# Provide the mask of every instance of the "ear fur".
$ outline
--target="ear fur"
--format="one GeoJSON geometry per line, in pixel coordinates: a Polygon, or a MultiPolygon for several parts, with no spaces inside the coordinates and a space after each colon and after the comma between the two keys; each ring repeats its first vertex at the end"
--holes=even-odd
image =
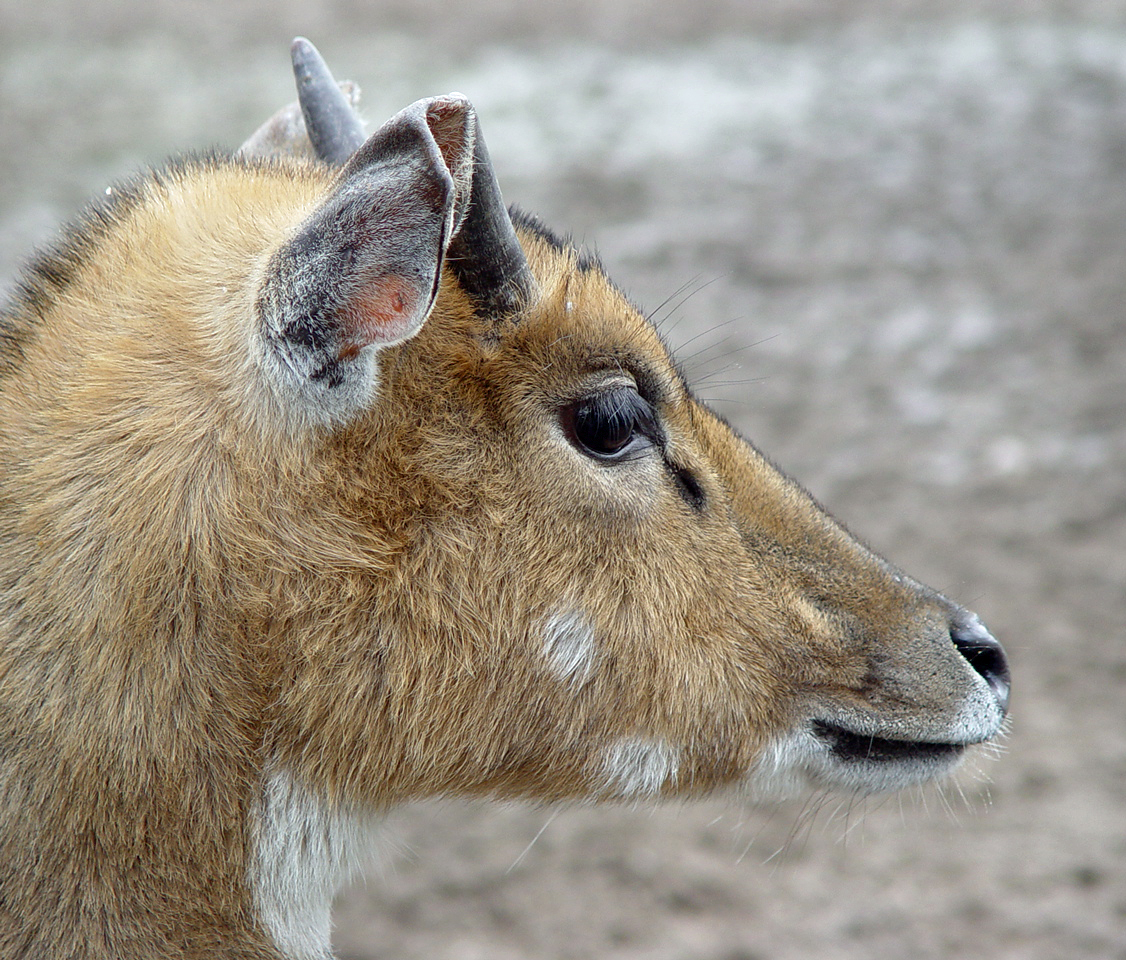
{"type": "Polygon", "coordinates": [[[377,351],[417,334],[433,306],[445,250],[464,217],[472,184],[476,119],[470,103],[458,94],[419,101],[393,117],[359,148],[338,175],[330,195],[271,256],[257,299],[257,327],[266,373],[289,418],[330,428],[348,421],[369,404],[375,387],[377,351]]]}

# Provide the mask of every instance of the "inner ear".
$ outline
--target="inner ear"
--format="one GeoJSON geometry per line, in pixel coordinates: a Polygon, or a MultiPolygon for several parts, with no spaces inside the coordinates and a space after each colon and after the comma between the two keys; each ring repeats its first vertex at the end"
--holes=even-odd
{"type": "MultiPolygon", "coordinates": [[[[349,409],[368,402],[375,382],[371,351],[410,338],[420,329],[433,307],[446,248],[465,214],[472,185],[475,127],[474,111],[464,98],[453,95],[418,102],[391,119],[360,147],[341,170],[329,195],[270,259],[258,302],[259,326],[276,376],[296,389],[300,404],[321,404],[336,412],[344,395],[349,409]]],[[[327,419],[341,419],[334,411],[327,419]]]]}
{"type": "Polygon", "coordinates": [[[365,347],[374,344],[390,344],[407,338],[416,330],[415,320],[419,311],[419,292],[417,287],[398,275],[388,274],[365,283],[342,303],[336,317],[340,329],[341,349],[337,359],[349,359],[365,347]]]}

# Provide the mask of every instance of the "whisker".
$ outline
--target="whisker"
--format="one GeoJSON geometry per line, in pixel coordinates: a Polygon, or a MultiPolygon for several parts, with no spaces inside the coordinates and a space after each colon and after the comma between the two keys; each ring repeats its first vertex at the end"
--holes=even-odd
{"type": "MultiPolygon", "coordinates": [[[[736,863],[741,863],[746,857],[755,843],[769,824],[775,819],[778,814],[777,809],[772,809],[770,813],[760,824],[758,828],[752,835],[736,858],[736,863]]],[[[745,820],[740,820],[738,827],[744,826],[745,820]]]]}
{"type": "MultiPolygon", "coordinates": [[[[693,297],[721,278],[715,277],[691,290],[669,309],[667,316],[670,318],[674,315],[693,297]]],[[[671,326],[664,328],[664,321],[652,321],[662,336],[668,338],[672,333],[685,319],[683,313],[671,326]]],[[[681,286],[665,303],[675,297],[688,286],[688,282],[681,286]]],[[[694,283],[699,280],[699,274],[689,282],[694,283]]]]}
{"type": "Polygon", "coordinates": [[[510,874],[523,860],[558,815],[558,811],[552,811],[551,814],[532,839],[505,871],[505,875],[510,874]]]}
{"type": "MultiPolygon", "coordinates": [[[[657,315],[675,298],[679,296],[694,283],[700,280],[700,274],[697,275],[683,282],[675,290],[653,309],[644,315],[646,321],[654,325],[660,330],[663,320],[658,320],[657,315]]],[[[670,310],[666,318],[672,315],[673,310],[670,310]]]]}
{"type": "Polygon", "coordinates": [[[751,407],[750,401],[742,398],[700,396],[696,398],[708,406],[719,403],[726,403],[735,404],[744,407],[751,407]]]}
{"type": "Polygon", "coordinates": [[[718,381],[709,380],[705,386],[710,387],[744,386],[755,383],[764,382],[766,378],[741,378],[718,381]]]}
{"type": "Polygon", "coordinates": [[[704,329],[688,339],[676,345],[674,353],[682,363],[688,362],[700,353],[712,348],[716,344],[712,343],[707,344],[692,354],[682,355],[682,351],[688,346],[704,337],[708,336],[735,323],[741,322],[744,318],[740,316],[735,316],[704,329]]]}
{"type": "MultiPolygon", "coordinates": [[[[725,337],[713,342],[709,343],[686,355],[681,355],[681,351],[684,347],[698,339],[732,323],[740,322],[743,317],[736,317],[712,326],[679,346],[675,352],[677,360],[682,366],[690,365],[695,359],[711,350],[719,350],[731,343],[732,337],[725,337]]],[[[723,354],[724,359],[735,358],[776,338],[776,334],[747,343],[741,343],[733,349],[726,350],[723,354]]]]}

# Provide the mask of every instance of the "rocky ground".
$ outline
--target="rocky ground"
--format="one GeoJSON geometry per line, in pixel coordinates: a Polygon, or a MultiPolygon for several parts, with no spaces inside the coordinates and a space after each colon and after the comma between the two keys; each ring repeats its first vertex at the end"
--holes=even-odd
{"type": "Polygon", "coordinates": [[[661,320],[704,395],[855,530],[911,573],[974,607],[1009,648],[1015,677],[1012,730],[999,759],[980,758],[948,789],[854,805],[820,797],[758,808],[728,800],[683,808],[546,810],[442,804],[399,811],[382,868],[339,901],[337,947],[344,958],[688,960],[1126,958],[1126,2],[910,2],[610,0],[531,4],[500,0],[450,10],[439,0],[331,4],[166,2],[0,6],[0,287],[14,276],[20,256],[114,177],[180,149],[234,144],[290,95],[286,45],[295,32],[313,37],[338,71],[364,86],[367,117],[376,122],[419,96],[460,89],[476,102],[507,197],[598,249],[612,277],[661,320]]]}

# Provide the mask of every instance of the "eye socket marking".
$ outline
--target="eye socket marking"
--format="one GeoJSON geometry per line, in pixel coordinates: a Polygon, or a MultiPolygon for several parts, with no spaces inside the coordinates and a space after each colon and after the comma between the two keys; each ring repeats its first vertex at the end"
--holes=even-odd
{"type": "Polygon", "coordinates": [[[559,415],[565,434],[575,448],[588,457],[607,466],[639,457],[654,447],[660,450],[662,460],[682,499],[694,512],[703,512],[707,501],[702,485],[688,468],[669,459],[666,449],[667,437],[654,406],[639,393],[636,387],[631,384],[617,386],[591,393],[563,407],[559,415]]]}
{"type": "Polygon", "coordinates": [[[703,512],[707,504],[706,496],[702,487],[693,473],[686,468],[670,461],[666,458],[665,463],[677,485],[678,492],[689,507],[696,512],[703,512]]]}

